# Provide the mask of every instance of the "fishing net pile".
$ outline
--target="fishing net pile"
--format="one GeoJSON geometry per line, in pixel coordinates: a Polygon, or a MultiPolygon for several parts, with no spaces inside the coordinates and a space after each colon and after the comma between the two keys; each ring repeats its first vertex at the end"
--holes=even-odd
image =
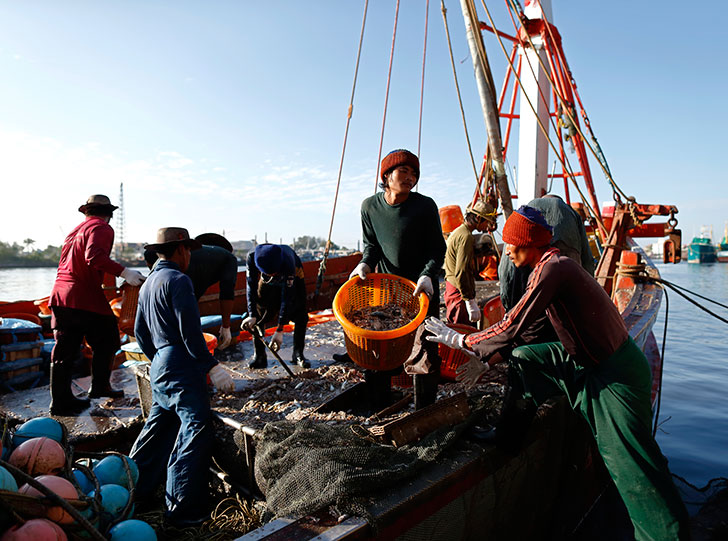
{"type": "Polygon", "coordinates": [[[267,514],[276,516],[303,515],[333,504],[339,512],[369,517],[367,507],[368,497],[388,487],[395,486],[428,465],[432,464],[457,440],[459,436],[475,418],[481,418],[485,410],[494,408],[497,398],[486,405],[483,401],[476,405],[476,410],[466,422],[434,431],[419,441],[399,448],[379,443],[369,436],[363,428],[355,426],[339,426],[302,420],[297,422],[283,421],[268,424],[255,435],[255,479],[266,500],[267,514]]]}

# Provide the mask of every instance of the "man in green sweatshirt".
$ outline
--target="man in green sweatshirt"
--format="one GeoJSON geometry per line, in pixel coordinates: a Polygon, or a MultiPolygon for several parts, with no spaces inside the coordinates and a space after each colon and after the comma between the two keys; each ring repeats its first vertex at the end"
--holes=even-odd
{"type": "MultiPolygon", "coordinates": [[[[412,191],[420,177],[419,158],[406,149],[397,149],[386,155],[382,161],[380,186],[384,190],[364,200],[361,207],[364,250],[362,259],[351,275],[365,279],[367,274],[376,268],[381,272],[397,275],[417,283],[414,295],[424,292],[430,297],[428,315],[438,317],[440,298],[438,277],[443,264],[446,247],[440,224],[438,207],[431,198],[412,191]]],[[[416,359],[410,358],[405,369],[414,376],[415,406],[420,407],[435,402],[440,364],[437,345],[425,341],[416,359]]],[[[371,398],[374,409],[387,404],[392,371],[366,371],[365,376],[370,388],[376,390],[371,398]]]]}

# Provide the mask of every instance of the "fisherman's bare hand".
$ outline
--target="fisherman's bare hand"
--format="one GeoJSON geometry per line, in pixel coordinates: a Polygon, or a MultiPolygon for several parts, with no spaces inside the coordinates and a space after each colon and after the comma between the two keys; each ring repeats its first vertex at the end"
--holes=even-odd
{"type": "Polygon", "coordinates": [[[274,352],[277,352],[280,348],[282,344],[283,338],[283,331],[275,331],[270,340],[269,345],[270,349],[274,352]]]}
{"type": "Polygon", "coordinates": [[[242,323],[242,327],[247,330],[251,332],[252,332],[255,325],[257,321],[257,318],[253,316],[249,316],[244,319],[242,323]]]}
{"type": "Polygon", "coordinates": [[[424,338],[429,341],[443,344],[448,347],[455,349],[463,349],[465,336],[450,328],[439,319],[433,317],[429,317],[424,321],[425,329],[432,334],[424,338]]]}
{"type": "Polygon", "coordinates": [[[469,358],[467,362],[459,366],[456,370],[456,380],[464,384],[467,389],[477,384],[481,377],[489,370],[490,366],[487,362],[482,362],[472,351],[467,354],[469,358]]]}
{"type": "Polygon", "coordinates": [[[413,296],[416,297],[423,291],[429,298],[433,295],[434,291],[432,280],[429,276],[422,276],[418,279],[416,287],[413,293],[413,296]]]}

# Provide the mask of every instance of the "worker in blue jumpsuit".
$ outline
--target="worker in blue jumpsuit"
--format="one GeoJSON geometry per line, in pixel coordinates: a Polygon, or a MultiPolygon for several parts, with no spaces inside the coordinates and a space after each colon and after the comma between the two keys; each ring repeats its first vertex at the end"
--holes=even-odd
{"type": "MultiPolygon", "coordinates": [[[[260,244],[247,256],[247,297],[248,313],[242,324],[244,328],[252,331],[255,326],[263,337],[266,324],[277,318],[277,327],[270,340],[270,348],[276,352],[282,345],[284,326],[290,321],[294,322],[292,362],[306,369],[310,364],[303,354],[307,324],[309,319],[306,307],[306,290],[302,262],[291,247],[286,245],[260,244]]],[[[255,338],[255,357],[249,364],[249,368],[267,368],[267,358],[264,344],[255,338]]]]}
{"type": "Polygon", "coordinates": [[[135,327],[135,336],[144,354],[151,360],[150,377],[153,402],[148,418],[130,453],[139,468],[139,481],[136,487],[137,501],[150,503],[166,472],[166,519],[171,526],[184,527],[199,524],[210,516],[206,504],[207,482],[213,434],[210,424],[210,404],[205,375],[209,374],[211,381],[220,392],[233,392],[234,386],[231,376],[214,358],[207,349],[200,325],[200,317],[191,279],[184,272],[189,263],[191,250],[201,246],[182,228],[163,228],[158,231],[156,244],[148,245],[159,255],[159,259],[140,292],[135,327]]]}

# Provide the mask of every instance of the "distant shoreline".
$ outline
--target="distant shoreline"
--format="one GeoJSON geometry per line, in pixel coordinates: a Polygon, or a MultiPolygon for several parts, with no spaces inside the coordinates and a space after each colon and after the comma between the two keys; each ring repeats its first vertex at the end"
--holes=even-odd
{"type": "MultiPolygon", "coordinates": [[[[0,269],[31,268],[55,268],[59,265],[57,261],[30,261],[28,262],[0,262],[0,269]]],[[[125,267],[133,267],[133,268],[146,266],[144,260],[114,260],[125,267]]]]}

